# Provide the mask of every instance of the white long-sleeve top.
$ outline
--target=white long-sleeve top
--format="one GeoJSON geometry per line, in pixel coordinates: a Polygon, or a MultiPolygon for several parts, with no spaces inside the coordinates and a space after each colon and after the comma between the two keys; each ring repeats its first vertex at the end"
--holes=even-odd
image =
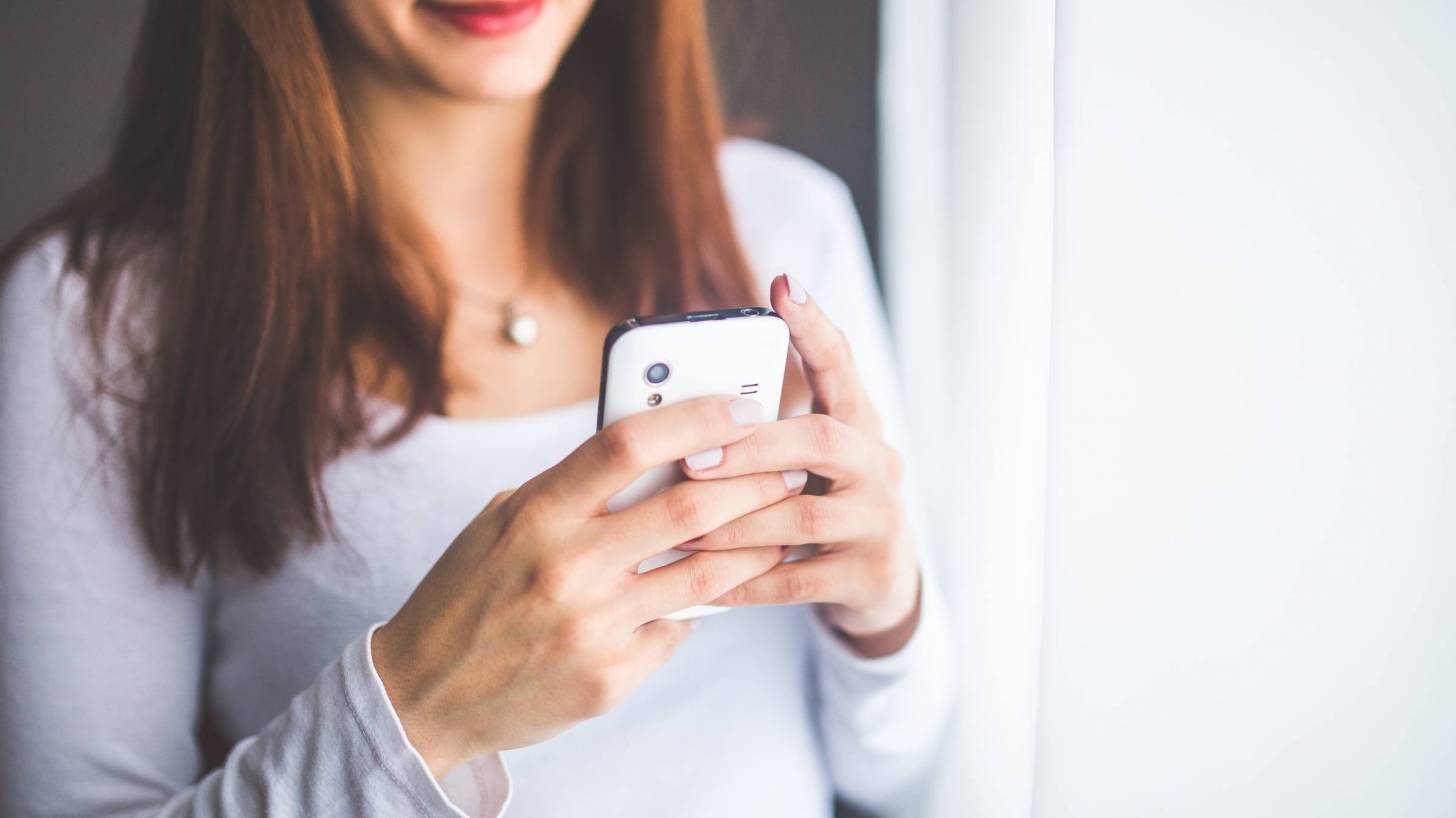
{"type": "MultiPolygon", "coordinates": [[[[472,760],[437,783],[408,741],[371,662],[369,636],[392,615],[458,532],[490,498],[551,466],[594,431],[593,402],[500,420],[428,418],[399,444],[349,453],[326,467],[324,487],[338,527],[333,540],[293,550],[279,572],[265,578],[211,570],[190,585],[160,579],[140,541],[118,455],[76,411],[86,388],[74,378],[85,346],[79,322],[80,281],[62,273],[62,246],[51,239],[24,257],[0,290],[0,811],[3,815],[594,816],[827,816],[835,793],[871,811],[893,811],[924,783],[950,706],[950,641],[940,597],[928,572],[921,621],[911,641],[895,655],[867,660],[852,653],[804,607],[744,608],[703,620],[671,660],[612,711],[534,746],[472,760]],[[222,767],[204,770],[198,730],[205,716],[231,748],[222,767]]],[[[785,271],[801,280],[846,333],[894,442],[902,443],[895,372],[861,230],[844,184],[808,160],[761,143],[736,141],[723,148],[721,164],[739,236],[763,282],[785,271]]]]}

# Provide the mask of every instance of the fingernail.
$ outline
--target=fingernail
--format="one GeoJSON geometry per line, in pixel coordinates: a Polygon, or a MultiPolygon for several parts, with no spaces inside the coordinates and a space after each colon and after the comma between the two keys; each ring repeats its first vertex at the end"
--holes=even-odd
{"type": "Polygon", "coordinates": [[[676,550],[686,552],[692,552],[700,550],[698,544],[701,538],[696,538],[673,547],[676,550]]]}
{"type": "Polygon", "coordinates": [[[801,284],[791,275],[785,274],[785,278],[789,288],[788,296],[791,301],[796,304],[806,304],[808,296],[807,292],[801,284]]]}
{"type": "Polygon", "coordinates": [[[722,447],[716,447],[687,456],[684,460],[687,466],[694,470],[700,471],[710,469],[719,465],[723,462],[724,453],[722,447]]]}
{"type": "Polygon", "coordinates": [[[791,492],[798,491],[806,484],[808,477],[808,471],[800,469],[782,471],[782,476],[787,488],[791,492]]]}
{"type": "MultiPolygon", "coordinates": [[[[729,404],[730,414],[735,424],[742,426],[753,425],[761,422],[763,415],[763,406],[755,400],[744,398],[737,398],[729,404]]],[[[718,453],[721,461],[721,452],[718,453]]]]}

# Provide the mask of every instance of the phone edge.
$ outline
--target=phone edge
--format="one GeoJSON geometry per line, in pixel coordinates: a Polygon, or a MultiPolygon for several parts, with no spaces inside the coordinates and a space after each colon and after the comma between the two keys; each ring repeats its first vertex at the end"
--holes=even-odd
{"type": "Polygon", "coordinates": [[[783,320],[770,306],[749,305],[744,307],[725,308],[720,310],[703,310],[647,316],[635,316],[613,326],[606,335],[603,345],[602,361],[600,369],[596,428],[599,432],[603,427],[605,407],[605,391],[607,386],[608,366],[611,350],[616,341],[628,332],[639,327],[689,321],[688,316],[697,315],[738,312],[740,315],[726,315],[712,320],[726,320],[736,317],[775,317],[783,320]],[[741,310],[750,309],[760,310],[752,316],[741,316],[741,310]]]}

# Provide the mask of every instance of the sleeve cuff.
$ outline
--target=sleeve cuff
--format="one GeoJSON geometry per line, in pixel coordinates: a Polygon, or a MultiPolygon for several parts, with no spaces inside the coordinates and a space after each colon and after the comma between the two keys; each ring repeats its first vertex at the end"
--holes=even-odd
{"type": "Polygon", "coordinates": [[[942,638],[946,637],[943,605],[932,579],[923,576],[921,584],[920,617],[912,634],[905,644],[896,652],[880,657],[868,658],[859,654],[824,619],[818,610],[811,611],[811,632],[818,654],[830,668],[881,679],[903,675],[911,668],[920,663],[919,657],[928,651],[934,652],[942,638]]]}
{"type": "Polygon", "coordinates": [[[457,818],[497,818],[503,814],[510,800],[511,782],[501,754],[494,753],[471,760],[437,782],[423,758],[410,743],[373,664],[371,648],[373,634],[384,623],[378,623],[345,650],[341,663],[349,709],[359,728],[368,738],[380,763],[391,778],[420,809],[422,815],[457,818]]]}
{"type": "Polygon", "coordinates": [[[914,633],[900,650],[884,657],[866,658],[859,655],[816,614],[812,615],[811,634],[819,696],[819,712],[828,760],[839,796],[849,804],[875,814],[902,808],[922,785],[932,766],[952,709],[952,644],[948,613],[932,579],[926,574],[922,586],[921,614],[914,633]]]}
{"type": "Polygon", "coordinates": [[[920,618],[914,633],[899,651],[882,657],[868,658],[859,655],[815,612],[811,614],[811,638],[815,651],[821,703],[825,717],[834,725],[829,729],[855,736],[854,743],[886,750],[927,744],[940,729],[951,702],[953,650],[947,609],[933,581],[927,575],[923,581],[920,618]]]}

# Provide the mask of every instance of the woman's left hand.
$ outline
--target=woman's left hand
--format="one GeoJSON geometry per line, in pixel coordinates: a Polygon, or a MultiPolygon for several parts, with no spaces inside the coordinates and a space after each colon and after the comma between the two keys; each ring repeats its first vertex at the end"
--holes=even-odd
{"type": "Polygon", "coordinates": [[[714,550],[773,545],[815,544],[817,552],[809,558],[786,562],[732,590],[714,603],[728,606],[822,602],[821,612],[861,655],[882,656],[895,652],[909,640],[918,622],[920,582],[917,554],[908,528],[901,488],[902,458],[882,437],[878,415],[859,379],[845,335],[835,327],[796,281],[780,275],[771,286],[772,306],[787,323],[813,395],[813,413],[761,425],[753,434],[720,450],[697,454],[684,463],[684,472],[696,481],[778,471],[802,480],[806,471],[823,479],[822,491],[805,492],[734,520],[699,539],[678,547],[684,550],[714,550]]]}

